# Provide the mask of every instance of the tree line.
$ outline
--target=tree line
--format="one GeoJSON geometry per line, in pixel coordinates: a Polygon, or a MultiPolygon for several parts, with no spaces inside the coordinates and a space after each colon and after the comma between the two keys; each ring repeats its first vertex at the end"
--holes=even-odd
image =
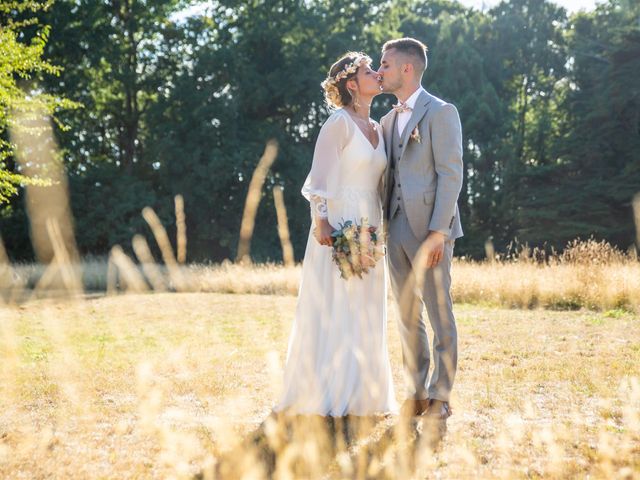
{"type": "MultiPolygon", "coordinates": [[[[143,207],[152,206],[167,226],[173,225],[173,196],[184,196],[190,262],[234,258],[243,207],[250,177],[269,139],[278,141],[278,156],[268,175],[257,216],[252,248],[253,260],[281,260],[272,188],[283,187],[296,258],[302,258],[310,221],[308,205],[299,192],[310,165],[316,134],[328,114],[319,85],[332,62],[345,50],[365,50],[377,64],[384,41],[401,36],[414,36],[429,45],[429,64],[423,83],[428,91],[457,105],[463,126],[465,175],[460,205],[465,236],[457,242],[456,253],[482,258],[487,239],[500,251],[513,240],[559,250],[573,238],[595,236],[627,249],[635,240],[631,198],[640,190],[640,6],[633,0],[610,0],[591,11],[572,14],[548,0],[510,0],[483,12],[454,2],[405,0],[348,2],[344,0],[292,1],[270,0],[216,1],[196,16],[179,15],[189,3],[181,0],[107,0],[96,2],[57,0],[53,2],[27,2],[34,8],[18,8],[18,1],[0,10],[1,36],[11,33],[11,50],[2,43],[0,115],[0,233],[10,255],[18,259],[32,258],[24,199],[24,186],[7,131],[13,102],[39,91],[56,121],[56,140],[68,175],[78,248],[82,254],[103,255],[115,244],[128,246],[134,233],[150,234],[140,213],[143,207]],[[9,58],[32,58],[20,65],[9,58]]],[[[372,116],[378,120],[395,100],[383,94],[373,103],[372,116]]]]}

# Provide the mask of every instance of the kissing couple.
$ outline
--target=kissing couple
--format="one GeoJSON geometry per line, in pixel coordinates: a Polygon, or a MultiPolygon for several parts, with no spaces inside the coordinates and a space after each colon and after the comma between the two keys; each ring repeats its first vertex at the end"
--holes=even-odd
{"type": "Polygon", "coordinates": [[[401,342],[405,388],[399,412],[402,417],[425,415],[445,421],[451,415],[450,398],[457,366],[457,333],[450,292],[454,241],[463,235],[457,203],[463,180],[461,125],[456,107],[428,93],[421,85],[427,66],[427,47],[417,39],[403,38],[384,43],[379,69],[373,70],[371,57],[359,52],[348,52],[332,65],[322,85],[327,103],[333,110],[318,134],[310,171],[301,192],[310,202],[312,221],[303,262],[301,283],[287,353],[282,394],[273,410],[287,414],[340,417],[348,415],[363,416],[398,413],[387,346],[387,273],[400,312],[398,326],[401,342]],[[364,219],[380,233],[380,242],[384,241],[387,253],[362,275],[344,278],[335,259],[336,230],[347,221],[359,226],[364,219]],[[378,122],[370,118],[370,106],[374,97],[382,93],[394,94],[398,103],[378,122]],[[432,330],[433,367],[429,376],[431,359],[423,306],[432,330]]]}

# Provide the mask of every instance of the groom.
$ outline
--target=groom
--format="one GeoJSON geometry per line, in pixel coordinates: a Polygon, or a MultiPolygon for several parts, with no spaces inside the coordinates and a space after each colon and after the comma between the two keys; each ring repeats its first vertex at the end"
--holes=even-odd
{"type": "Polygon", "coordinates": [[[388,255],[393,293],[400,307],[400,332],[407,392],[401,411],[402,416],[426,415],[444,420],[451,414],[449,400],[457,367],[457,334],[450,293],[451,280],[450,273],[455,238],[463,236],[457,203],[463,176],[461,126],[457,110],[454,106],[428,93],[420,84],[427,66],[426,45],[410,37],[386,42],[383,47],[379,73],[382,91],[397,96],[398,104],[381,120],[389,165],[380,185],[388,236],[388,255]],[[422,312],[425,304],[433,333],[433,349],[434,369],[429,379],[428,375],[430,360],[428,338],[422,312]]]}

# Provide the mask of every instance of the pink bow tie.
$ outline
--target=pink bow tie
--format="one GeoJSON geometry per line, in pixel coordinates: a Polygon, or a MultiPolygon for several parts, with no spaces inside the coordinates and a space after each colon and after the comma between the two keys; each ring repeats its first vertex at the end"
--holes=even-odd
{"type": "Polygon", "coordinates": [[[406,102],[400,102],[397,104],[392,106],[393,110],[394,110],[398,113],[411,112],[412,108],[407,105],[406,102]]]}

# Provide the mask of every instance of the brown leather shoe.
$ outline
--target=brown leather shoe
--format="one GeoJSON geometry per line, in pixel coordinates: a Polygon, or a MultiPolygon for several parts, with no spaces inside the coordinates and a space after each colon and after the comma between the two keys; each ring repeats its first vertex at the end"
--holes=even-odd
{"type": "Polygon", "coordinates": [[[429,404],[425,411],[424,415],[431,417],[439,418],[441,420],[445,420],[452,415],[452,410],[448,402],[443,401],[435,399],[430,399],[429,404]]]}
{"type": "Polygon", "coordinates": [[[406,399],[403,403],[400,410],[400,416],[407,418],[422,415],[427,409],[429,405],[429,399],[406,399]]]}

